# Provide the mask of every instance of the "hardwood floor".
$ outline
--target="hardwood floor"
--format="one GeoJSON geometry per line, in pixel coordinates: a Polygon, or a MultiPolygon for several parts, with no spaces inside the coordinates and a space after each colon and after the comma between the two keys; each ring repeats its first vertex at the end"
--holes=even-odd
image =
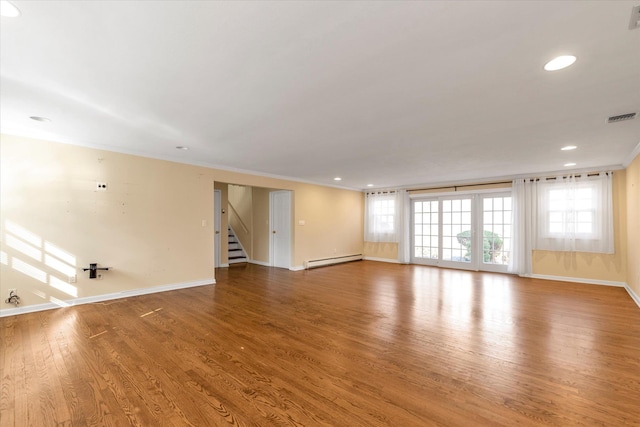
{"type": "Polygon", "coordinates": [[[217,285],[213,285],[10,317],[0,319],[0,426],[387,426],[609,426],[640,425],[640,309],[622,288],[517,278],[512,276],[363,261],[308,271],[295,272],[252,265],[216,270],[217,285]]]}

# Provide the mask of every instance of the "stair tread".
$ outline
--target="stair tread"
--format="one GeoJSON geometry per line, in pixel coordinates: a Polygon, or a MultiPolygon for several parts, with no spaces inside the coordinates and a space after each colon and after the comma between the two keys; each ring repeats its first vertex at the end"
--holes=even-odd
{"type": "Polygon", "coordinates": [[[242,247],[237,237],[229,226],[228,231],[228,261],[230,264],[235,263],[240,263],[247,262],[248,260],[247,256],[242,247]]]}

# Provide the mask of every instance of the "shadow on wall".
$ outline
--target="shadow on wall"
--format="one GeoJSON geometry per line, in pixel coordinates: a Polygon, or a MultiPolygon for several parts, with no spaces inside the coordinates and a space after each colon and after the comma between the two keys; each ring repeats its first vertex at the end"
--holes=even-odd
{"type": "MultiPolygon", "coordinates": [[[[78,298],[78,288],[68,282],[75,282],[77,278],[76,256],[54,244],[45,240],[40,236],[14,222],[7,220],[3,224],[2,238],[3,248],[0,252],[0,263],[45,285],[42,289],[31,290],[37,297],[63,307],[71,305],[46,293],[46,286],[53,288],[75,298],[78,298]],[[11,252],[7,253],[4,249],[11,252]]],[[[7,288],[2,290],[8,292],[7,288]]]]}

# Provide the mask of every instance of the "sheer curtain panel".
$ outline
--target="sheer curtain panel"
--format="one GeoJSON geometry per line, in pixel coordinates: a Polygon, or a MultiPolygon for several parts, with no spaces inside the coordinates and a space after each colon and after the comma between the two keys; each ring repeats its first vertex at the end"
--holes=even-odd
{"type": "Polygon", "coordinates": [[[518,179],[513,181],[513,200],[512,221],[514,229],[514,247],[508,271],[526,276],[532,274],[532,250],[605,253],[609,254],[614,253],[612,189],[612,172],[604,172],[594,175],[571,176],[548,179],[518,179]]]}
{"type": "Polygon", "coordinates": [[[576,176],[558,177],[554,180],[538,181],[538,231],[535,249],[555,251],[607,253],[614,253],[613,230],[612,184],[612,172],[588,176],[576,176]]]}
{"type": "Polygon", "coordinates": [[[393,191],[373,192],[366,193],[365,212],[365,241],[372,242],[391,242],[396,243],[399,241],[400,229],[400,216],[398,212],[399,206],[401,202],[398,201],[398,192],[393,191]]]}

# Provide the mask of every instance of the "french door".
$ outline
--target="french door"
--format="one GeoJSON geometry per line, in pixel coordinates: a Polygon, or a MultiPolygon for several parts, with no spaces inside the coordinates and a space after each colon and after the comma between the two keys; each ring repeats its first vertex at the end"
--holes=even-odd
{"type": "Polygon", "coordinates": [[[490,271],[506,271],[511,251],[511,192],[501,192],[499,193],[480,193],[460,195],[417,198],[412,200],[412,263],[432,265],[454,268],[490,271]]]}

